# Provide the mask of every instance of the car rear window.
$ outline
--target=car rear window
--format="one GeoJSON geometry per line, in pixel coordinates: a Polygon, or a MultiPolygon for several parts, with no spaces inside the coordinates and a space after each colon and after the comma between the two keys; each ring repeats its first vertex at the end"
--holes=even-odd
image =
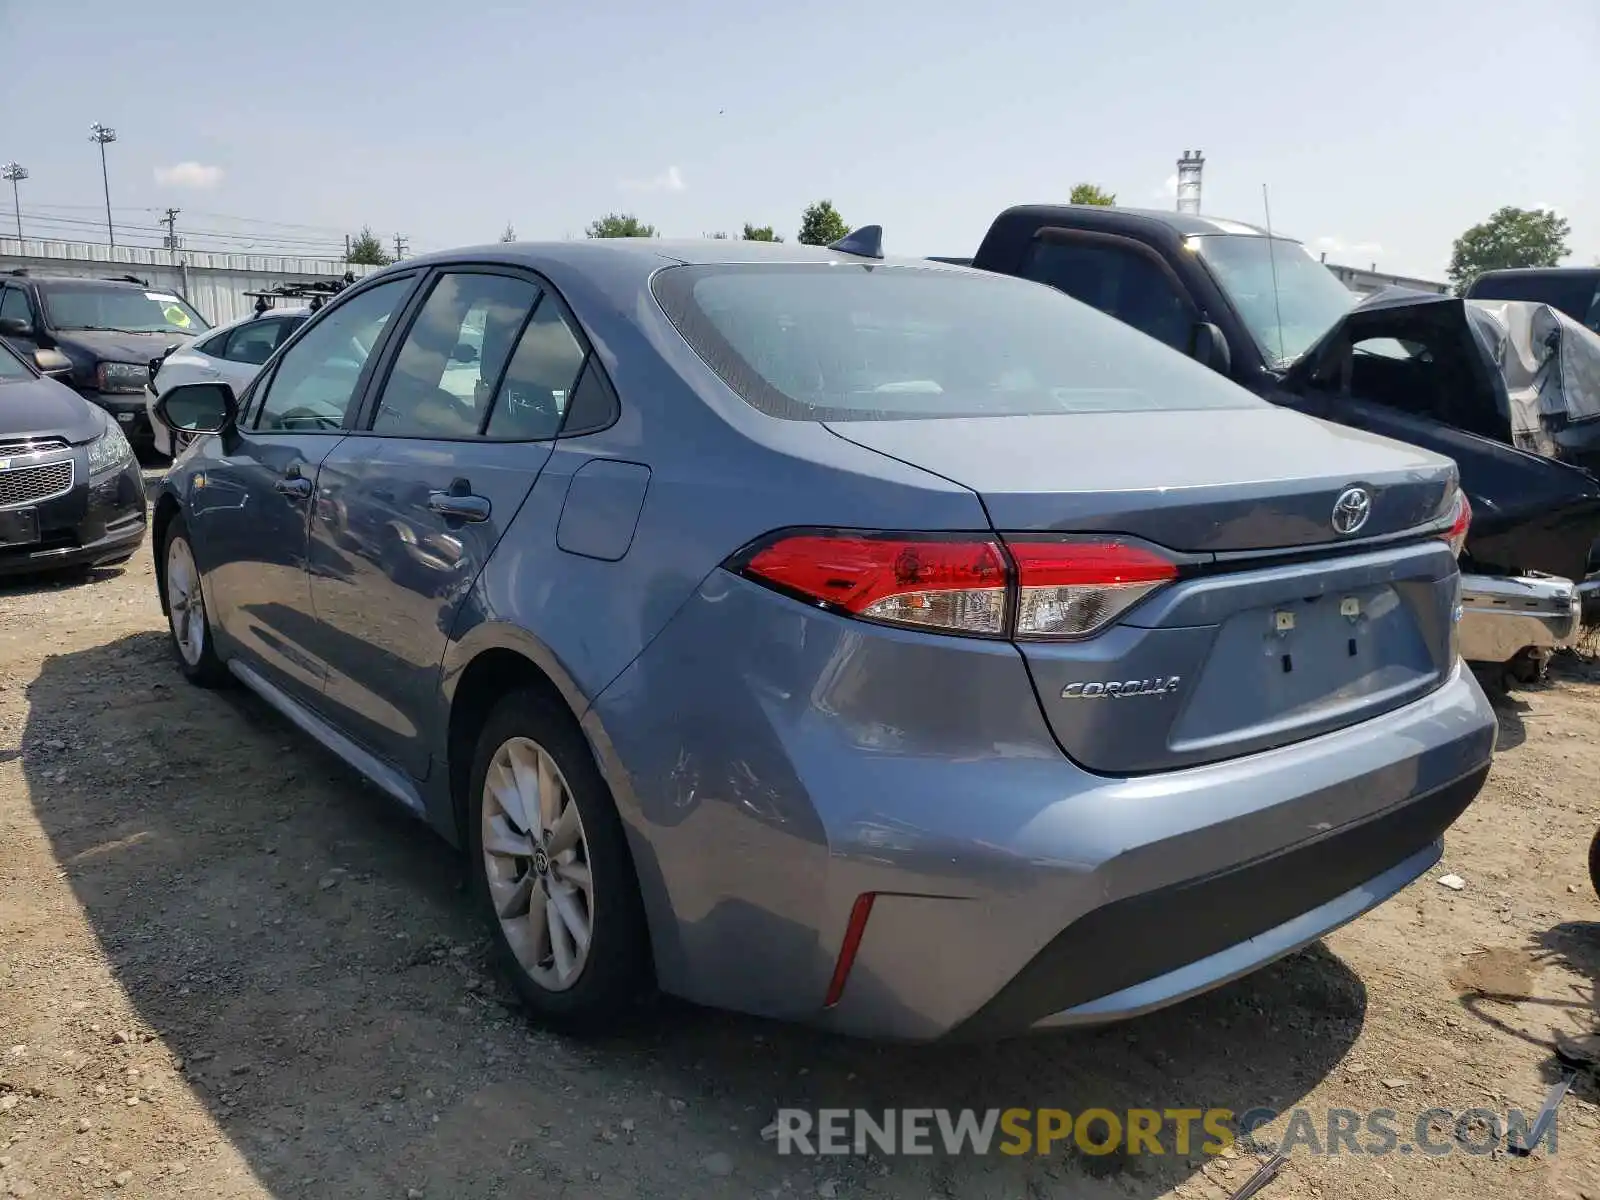
{"type": "Polygon", "coordinates": [[[682,336],[737,395],[763,413],[790,420],[898,419],[1254,407],[1264,403],[1217,374],[1132,328],[1043,285],[975,271],[846,263],[760,264],[666,267],[653,277],[652,292],[682,336]]]}

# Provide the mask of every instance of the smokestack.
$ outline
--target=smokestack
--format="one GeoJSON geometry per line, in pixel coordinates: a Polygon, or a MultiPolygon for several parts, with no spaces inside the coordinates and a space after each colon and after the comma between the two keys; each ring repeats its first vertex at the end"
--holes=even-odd
{"type": "Polygon", "coordinates": [[[1179,212],[1198,214],[1201,209],[1201,193],[1204,159],[1201,150],[1185,150],[1177,163],[1178,173],[1177,198],[1176,207],[1179,212]]]}

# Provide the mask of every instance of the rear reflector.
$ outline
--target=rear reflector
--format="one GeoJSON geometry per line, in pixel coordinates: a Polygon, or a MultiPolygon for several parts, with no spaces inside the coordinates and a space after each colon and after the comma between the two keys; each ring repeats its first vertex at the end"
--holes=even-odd
{"type": "Polygon", "coordinates": [[[839,1002],[858,951],[873,905],[876,893],[863,893],[857,897],[852,909],[835,967],[825,998],[824,1007],[833,1007],[839,1002]]]}
{"type": "Polygon", "coordinates": [[[1147,548],[1119,541],[1067,540],[1037,543],[1009,542],[1007,547],[1017,566],[1020,595],[1015,635],[1024,638],[1081,638],[1098,630],[1153,591],[1178,577],[1176,564],[1147,548]]]}
{"type": "Polygon", "coordinates": [[[1471,506],[1465,493],[1458,490],[1452,510],[1451,524],[1444,535],[1455,554],[1459,557],[1467,538],[1472,516],[1471,506]]]}
{"type": "Polygon", "coordinates": [[[1145,596],[1178,577],[1178,566],[1156,550],[1118,538],[1076,538],[1006,542],[979,536],[809,531],[775,534],[731,561],[729,567],[742,575],[812,603],[864,619],[943,632],[987,637],[1076,638],[1096,633],[1145,596]]]}
{"type": "Polygon", "coordinates": [[[997,636],[1004,633],[1008,576],[1007,564],[998,543],[990,539],[953,540],[826,533],[785,536],[759,549],[744,566],[746,574],[806,598],[837,607],[856,616],[897,624],[929,627],[953,632],[997,636]]]}

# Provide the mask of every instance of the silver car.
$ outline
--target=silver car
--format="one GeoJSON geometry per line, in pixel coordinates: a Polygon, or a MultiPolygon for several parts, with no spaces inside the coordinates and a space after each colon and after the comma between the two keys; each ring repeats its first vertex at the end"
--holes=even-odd
{"type": "Polygon", "coordinates": [[[1479,792],[1490,763],[1496,720],[1457,652],[1458,552],[1470,517],[1448,459],[1271,406],[1141,333],[1040,284],[875,254],[870,241],[829,249],[724,241],[594,241],[473,248],[409,260],[361,280],[318,312],[243,391],[192,383],[166,393],[163,417],[198,437],[165,479],[152,518],[177,664],[195,682],[241,681],[462,848],[484,919],[531,1011],[552,1023],[602,1025],[655,988],[714,1005],[895,1038],[983,1037],[1132,1016],[1215,986],[1305,945],[1391,896],[1440,858],[1442,834],[1479,792]]]}

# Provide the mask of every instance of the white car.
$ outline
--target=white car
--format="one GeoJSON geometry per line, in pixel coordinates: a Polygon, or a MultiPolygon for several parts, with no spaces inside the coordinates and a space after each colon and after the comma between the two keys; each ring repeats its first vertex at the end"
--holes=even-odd
{"type": "Polygon", "coordinates": [[[276,349],[313,313],[309,307],[270,309],[219,328],[168,355],[151,376],[146,388],[146,403],[156,451],[170,457],[183,449],[189,438],[179,433],[175,442],[173,433],[156,415],[155,406],[165,391],[180,384],[203,382],[224,382],[240,393],[276,349]]]}

